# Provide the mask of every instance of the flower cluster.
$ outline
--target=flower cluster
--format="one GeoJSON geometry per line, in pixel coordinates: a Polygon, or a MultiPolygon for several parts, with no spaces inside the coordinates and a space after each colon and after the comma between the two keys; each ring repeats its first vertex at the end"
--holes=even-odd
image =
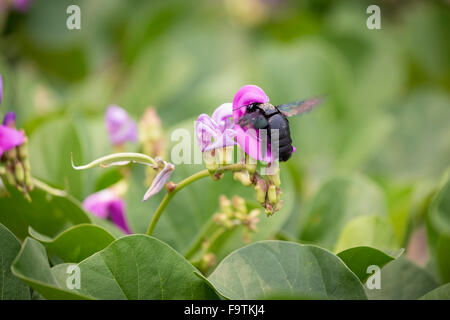
{"type": "MultiPolygon", "coordinates": [[[[28,192],[32,190],[33,186],[30,171],[30,163],[28,155],[27,142],[27,138],[24,131],[16,129],[16,117],[14,112],[7,112],[0,127],[0,162],[5,165],[5,170],[4,175],[9,184],[15,186],[28,197],[28,192]]],[[[0,74],[0,103],[2,102],[3,94],[3,80],[0,74]]]]}
{"type": "MultiPolygon", "coordinates": [[[[143,152],[151,157],[161,159],[165,158],[166,152],[166,142],[164,137],[162,128],[161,121],[155,109],[150,107],[145,110],[144,114],[140,120],[138,125],[139,135],[139,141],[142,147],[143,152]]],[[[148,167],[146,169],[146,180],[145,185],[150,185],[155,178],[156,174],[154,168],[148,167]]]]}
{"type": "Polygon", "coordinates": [[[244,241],[249,243],[250,239],[250,233],[258,231],[256,226],[259,221],[260,210],[256,209],[248,210],[245,200],[241,197],[237,196],[234,196],[231,201],[227,197],[222,195],[219,201],[220,207],[220,211],[214,215],[214,220],[217,224],[226,228],[226,229],[230,229],[234,228],[239,225],[243,226],[244,230],[244,241]]]}
{"type": "Polygon", "coordinates": [[[246,114],[248,105],[255,103],[267,103],[269,99],[262,89],[254,85],[247,85],[238,90],[232,102],[223,104],[214,111],[211,117],[205,114],[199,116],[196,123],[196,132],[197,140],[203,153],[207,168],[214,179],[219,179],[223,173],[218,174],[221,164],[227,164],[230,157],[226,155],[229,148],[237,145],[245,152],[245,156],[241,157],[241,164],[245,165],[242,169],[233,171],[234,179],[246,186],[254,186],[257,199],[266,210],[269,215],[280,209],[282,203],[280,199],[281,195],[279,169],[277,161],[271,152],[270,145],[266,146],[267,151],[263,152],[262,142],[259,138],[259,132],[250,128],[242,127],[238,121],[246,114]],[[257,160],[266,163],[270,173],[263,178],[257,171],[257,160]]]}

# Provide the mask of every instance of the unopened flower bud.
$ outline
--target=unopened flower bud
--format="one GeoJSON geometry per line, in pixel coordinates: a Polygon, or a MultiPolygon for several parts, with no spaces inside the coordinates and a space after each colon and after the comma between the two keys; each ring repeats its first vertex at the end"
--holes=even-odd
{"type": "Polygon", "coordinates": [[[250,175],[248,171],[244,170],[242,171],[237,171],[233,173],[233,176],[234,180],[241,182],[244,186],[250,186],[252,183],[250,175]]]}
{"type": "Polygon", "coordinates": [[[200,268],[202,270],[206,270],[212,267],[216,264],[216,256],[212,253],[206,253],[202,258],[200,268]]]}
{"type": "Polygon", "coordinates": [[[267,189],[267,185],[264,179],[258,179],[256,182],[255,188],[256,194],[256,198],[259,203],[264,204],[266,200],[267,189]]]}
{"type": "Polygon", "coordinates": [[[16,179],[20,184],[24,184],[25,180],[25,173],[23,168],[21,164],[22,163],[17,163],[14,170],[15,170],[15,175],[16,179]]]}
{"type": "Polygon", "coordinates": [[[275,205],[277,202],[277,197],[276,186],[271,184],[269,187],[267,195],[268,195],[268,199],[270,204],[275,205]]]}
{"type": "Polygon", "coordinates": [[[233,196],[232,201],[233,206],[238,212],[246,214],[247,212],[247,208],[245,202],[245,200],[241,197],[237,196],[233,196]]]}
{"type": "Polygon", "coordinates": [[[233,212],[232,204],[230,200],[225,196],[223,195],[221,195],[219,200],[219,204],[221,212],[225,213],[226,215],[231,216],[233,212]]]}
{"type": "Polygon", "coordinates": [[[9,169],[7,168],[5,172],[6,179],[9,184],[13,186],[16,186],[17,185],[16,182],[13,172],[9,169]]]}
{"type": "Polygon", "coordinates": [[[212,174],[218,169],[218,165],[216,159],[215,150],[210,150],[212,151],[206,151],[203,153],[203,157],[205,162],[205,166],[211,175],[212,174]]]}

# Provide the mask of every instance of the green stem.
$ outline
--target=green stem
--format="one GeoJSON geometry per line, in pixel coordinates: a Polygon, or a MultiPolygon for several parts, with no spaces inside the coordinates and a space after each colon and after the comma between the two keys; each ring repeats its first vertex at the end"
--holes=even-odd
{"type": "MultiPolygon", "coordinates": [[[[151,236],[153,232],[160,217],[165,209],[176,193],[185,187],[196,181],[206,177],[210,176],[210,172],[206,169],[196,173],[177,184],[175,188],[167,192],[165,196],[156,210],[151,221],[147,231],[147,235],[151,236]]],[[[218,168],[213,174],[219,174],[228,171],[238,171],[246,169],[246,164],[234,164],[218,168]]]]}

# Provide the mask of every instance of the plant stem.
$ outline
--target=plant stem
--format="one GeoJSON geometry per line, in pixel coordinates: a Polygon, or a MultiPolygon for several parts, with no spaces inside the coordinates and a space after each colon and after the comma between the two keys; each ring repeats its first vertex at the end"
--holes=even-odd
{"type": "MultiPolygon", "coordinates": [[[[206,177],[210,176],[210,172],[205,169],[194,174],[178,183],[175,188],[167,192],[165,196],[156,210],[151,221],[147,231],[147,235],[151,236],[153,232],[160,217],[165,209],[176,193],[185,187],[196,181],[206,177]]],[[[222,173],[228,171],[238,171],[246,169],[246,164],[233,164],[231,165],[225,166],[217,169],[214,174],[222,173]]]]}

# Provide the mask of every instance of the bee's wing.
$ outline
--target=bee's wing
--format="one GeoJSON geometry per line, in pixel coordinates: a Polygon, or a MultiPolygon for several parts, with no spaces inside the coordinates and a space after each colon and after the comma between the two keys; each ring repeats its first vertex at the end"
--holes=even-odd
{"type": "Polygon", "coordinates": [[[254,129],[252,130],[247,130],[247,133],[253,135],[257,140],[261,140],[260,135],[259,137],[258,131],[259,129],[266,128],[268,125],[268,121],[260,111],[261,110],[256,110],[256,111],[249,113],[244,114],[238,121],[238,125],[245,129],[254,129]]]}
{"type": "Polygon", "coordinates": [[[311,110],[315,107],[319,105],[325,99],[323,98],[311,98],[313,99],[303,100],[287,104],[285,104],[278,106],[277,107],[280,112],[287,117],[296,116],[296,115],[300,115],[311,110]]]}

